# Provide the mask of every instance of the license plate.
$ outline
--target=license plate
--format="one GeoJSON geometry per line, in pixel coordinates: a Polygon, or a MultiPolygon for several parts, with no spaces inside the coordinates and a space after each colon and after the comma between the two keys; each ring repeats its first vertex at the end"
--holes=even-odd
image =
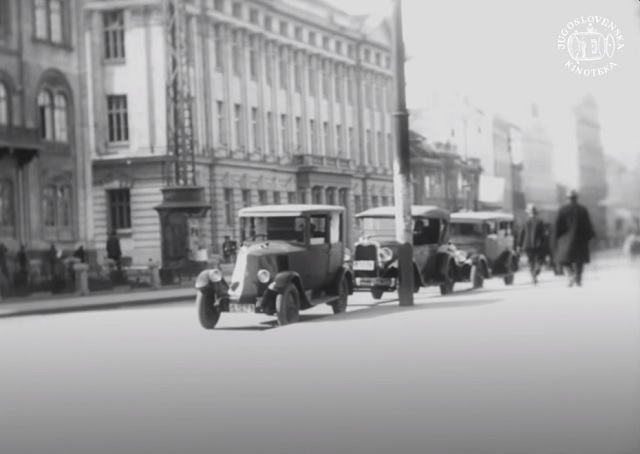
{"type": "Polygon", "coordinates": [[[253,304],[230,303],[229,306],[229,312],[238,313],[255,313],[255,308],[257,307],[253,304]]]}
{"type": "Polygon", "coordinates": [[[375,267],[375,262],[373,261],[354,261],[353,264],[353,269],[356,270],[369,271],[373,271],[375,267]]]}

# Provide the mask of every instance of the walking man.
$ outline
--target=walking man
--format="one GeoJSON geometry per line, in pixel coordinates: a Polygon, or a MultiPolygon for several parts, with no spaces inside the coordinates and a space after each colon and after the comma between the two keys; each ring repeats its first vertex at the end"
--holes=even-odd
{"type": "Polygon", "coordinates": [[[544,258],[545,232],[544,222],[538,216],[537,208],[533,205],[529,204],[527,211],[529,218],[522,228],[519,236],[518,249],[524,250],[527,256],[530,271],[534,285],[538,284],[538,278],[544,258]]]}
{"type": "Polygon", "coordinates": [[[555,224],[555,255],[556,263],[566,268],[569,276],[569,286],[576,284],[581,287],[584,265],[590,262],[589,242],[596,237],[588,210],[582,205],[578,203],[578,193],[573,189],[569,194],[569,203],[561,208],[557,216],[555,224]]]}

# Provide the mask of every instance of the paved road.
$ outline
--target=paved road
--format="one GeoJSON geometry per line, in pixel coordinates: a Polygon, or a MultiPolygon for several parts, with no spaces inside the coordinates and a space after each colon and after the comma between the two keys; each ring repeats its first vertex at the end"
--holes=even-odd
{"type": "Polygon", "coordinates": [[[310,454],[347,453],[386,454],[637,454],[640,450],[640,363],[640,268],[623,268],[621,261],[590,267],[584,288],[567,288],[564,281],[546,274],[537,289],[525,282],[526,275],[518,275],[519,284],[507,289],[497,280],[479,292],[462,292],[450,297],[439,297],[434,289],[422,292],[414,308],[399,308],[396,303],[374,304],[364,293],[352,298],[349,313],[333,316],[327,307],[306,312],[300,324],[278,328],[265,317],[226,313],[217,331],[202,331],[190,304],[1,319],[0,324],[0,454],[192,454],[310,454]]]}

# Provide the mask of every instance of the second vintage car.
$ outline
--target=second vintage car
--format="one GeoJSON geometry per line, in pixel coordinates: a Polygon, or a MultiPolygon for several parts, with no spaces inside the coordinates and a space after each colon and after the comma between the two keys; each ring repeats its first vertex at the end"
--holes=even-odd
{"type": "Polygon", "coordinates": [[[519,259],[514,247],[514,216],[509,213],[483,211],[481,212],[459,212],[451,214],[451,233],[450,238],[455,247],[466,255],[466,266],[462,269],[461,278],[472,282],[475,287],[482,287],[484,279],[498,276],[503,278],[506,285],[512,285],[519,266],[519,259]]]}
{"type": "MultiPolygon", "coordinates": [[[[370,291],[374,299],[380,299],[384,293],[396,291],[398,287],[398,250],[400,245],[395,236],[395,207],[379,207],[370,209],[356,215],[361,227],[362,235],[354,247],[352,265],[354,275],[355,289],[361,291],[370,291]]],[[[414,264],[414,288],[416,292],[422,287],[439,285],[441,294],[446,295],[452,293],[459,274],[457,259],[453,249],[448,245],[449,211],[433,206],[412,206],[414,264]]]]}
{"type": "Polygon", "coordinates": [[[314,205],[273,205],[244,208],[239,211],[242,244],[239,250],[230,283],[226,282],[219,269],[205,270],[198,276],[196,283],[197,294],[196,303],[200,324],[207,329],[215,328],[222,312],[262,313],[276,316],[279,324],[284,325],[298,321],[300,311],[322,304],[329,304],[335,313],[343,312],[347,309],[348,296],[353,293],[353,277],[350,269],[344,265],[345,249],[344,241],[345,235],[344,208],[336,206],[314,205]]]}

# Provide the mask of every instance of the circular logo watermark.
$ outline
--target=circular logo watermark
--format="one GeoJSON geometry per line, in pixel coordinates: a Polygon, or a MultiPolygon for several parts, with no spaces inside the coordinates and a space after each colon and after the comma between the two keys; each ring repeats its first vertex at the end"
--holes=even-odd
{"type": "Polygon", "coordinates": [[[617,51],[624,47],[624,37],[619,27],[613,22],[607,18],[599,16],[582,16],[569,21],[558,36],[558,50],[567,51],[569,58],[565,64],[566,68],[575,74],[587,76],[599,76],[608,73],[617,66],[613,58],[617,51]]]}

